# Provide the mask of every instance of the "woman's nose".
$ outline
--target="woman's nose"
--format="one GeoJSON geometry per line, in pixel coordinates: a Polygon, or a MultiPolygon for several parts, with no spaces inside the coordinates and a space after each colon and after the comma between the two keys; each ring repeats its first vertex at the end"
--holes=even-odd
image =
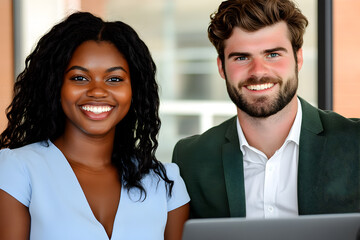
{"type": "Polygon", "coordinates": [[[87,96],[97,98],[103,98],[108,96],[108,92],[106,88],[106,84],[102,82],[100,82],[94,81],[90,83],[89,88],[87,92],[87,96]]]}

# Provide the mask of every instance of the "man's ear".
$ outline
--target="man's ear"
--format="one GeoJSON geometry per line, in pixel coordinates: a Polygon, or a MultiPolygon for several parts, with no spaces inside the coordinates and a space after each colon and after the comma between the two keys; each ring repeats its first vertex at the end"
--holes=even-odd
{"type": "Polygon", "coordinates": [[[225,73],[223,68],[223,64],[220,58],[218,56],[217,58],[217,64],[219,73],[222,78],[225,79],[225,73]]]}
{"type": "Polygon", "coordinates": [[[301,47],[296,53],[297,63],[298,67],[298,71],[300,71],[301,67],[302,69],[303,61],[303,52],[301,47]]]}

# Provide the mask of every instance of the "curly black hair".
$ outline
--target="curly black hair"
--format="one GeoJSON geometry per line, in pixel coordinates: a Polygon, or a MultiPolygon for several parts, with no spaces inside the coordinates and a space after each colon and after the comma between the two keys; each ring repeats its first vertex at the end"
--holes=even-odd
{"type": "Polygon", "coordinates": [[[17,77],[14,87],[14,96],[10,105],[7,109],[8,126],[0,136],[0,148],[17,148],[29,144],[41,141],[54,140],[61,136],[64,132],[65,124],[65,116],[60,103],[60,93],[66,68],[76,48],[84,42],[90,40],[111,42],[122,53],[128,63],[131,76],[132,96],[132,103],[128,113],[122,121],[117,125],[112,156],[112,162],[118,170],[121,180],[128,191],[132,188],[137,188],[146,196],[146,192],[141,183],[141,179],[152,170],[162,179],[166,182],[167,191],[170,196],[174,182],[168,179],[164,165],[156,159],[155,152],[158,146],[157,136],[161,124],[158,113],[159,105],[158,86],[155,79],[156,66],[147,47],[134,30],[128,25],[120,21],[107,22],[87,12],[78,12],[70,15],[63,21],[54,26],[50,31],[41,38],[33,52],[26,58],[24,71],[17,77]]]}

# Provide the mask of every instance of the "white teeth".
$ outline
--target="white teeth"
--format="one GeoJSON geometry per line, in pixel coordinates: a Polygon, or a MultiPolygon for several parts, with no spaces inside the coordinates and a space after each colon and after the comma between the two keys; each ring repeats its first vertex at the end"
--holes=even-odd
{"type": "Polygon", "coordinates": [[[274,83],[267,83],[263,84],[253,85],[249,85],[246,87],[250,90],[254,90],[256,91],[268,89],[274,86],[274,83]]]}
{"type": "Polygon", "coordinates": [[[110,106],[97,106],[87,105],[83,105],[85,106],[81,106],[81,107],[83,110],[91,112],[96,114],[100,114],[104,112],[108,112],[113,108],[110,106]]]}

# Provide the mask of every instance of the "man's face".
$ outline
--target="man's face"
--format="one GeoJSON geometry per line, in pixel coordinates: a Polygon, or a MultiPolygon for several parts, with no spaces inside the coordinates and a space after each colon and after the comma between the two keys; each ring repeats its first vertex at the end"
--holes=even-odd
{"type": "Polygon", "coordinates": [[[227,89],[231,100],[235,103],[239,110],[244,112],[253,117],[265,118],[276,113],[285,107],[295,96],[298,85],[298,72],[301,68],[303,60],[301,48],[295,57],[289,37],[288,28],[285,22],[280,22],[273,25],[261,29],[254,32],[247,32],[238,27],[234,28],[232,35],[225,41],[224,56],[224,65],[219,58],[217,62],[220,74],[226,81],[227,89]]]}

